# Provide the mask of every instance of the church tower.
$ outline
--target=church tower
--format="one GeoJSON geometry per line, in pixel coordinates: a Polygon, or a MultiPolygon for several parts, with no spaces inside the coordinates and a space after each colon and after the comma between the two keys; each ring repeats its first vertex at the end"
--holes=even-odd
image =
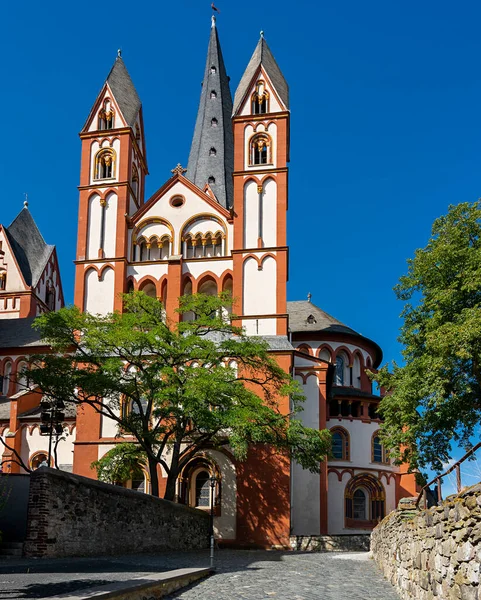
{"type": "Polygon", "coordinates": [[[234,154],[234,206],[235,212],[234,233],[234,298],[238,299],[234,310],[237,315],[241,315],[241,324],[249,335],[287,335],[286,292],[288,253],[286,234],[286,224],[289,145],[289,93],[287,84],[262,34],[235,94],[233,110],[234,154]]]}
{"type": "Polygon", "coordinates": [[[189,158],[186,177],[204,191],[207,184],[219,203],[224,207],[230,209],[233,201],[233,186],[232,182],[233,164],[233,136],[231,124],[232,106],[232,98],[219,40],[215,19],[213,15],[204,76],[199,107],[189,158]]]}
{"type": "Polygon", "coordinates": [[[128,232],[129,218],[143,205],[145,177],[148,173],[146,158],[141,102],[119,52],[118,56],[80,134],[82,142],[78,235],[76,264],[75,305],[92,313],[104,314],[121,308],[120,294],[126,291],[126,264],[128,248],[128,232]]]}

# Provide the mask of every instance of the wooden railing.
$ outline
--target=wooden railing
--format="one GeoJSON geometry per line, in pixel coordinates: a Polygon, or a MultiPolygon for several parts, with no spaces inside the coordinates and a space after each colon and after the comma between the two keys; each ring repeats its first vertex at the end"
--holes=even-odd
{"type": "Polygon", "coordinates": [[[471,448],[466,454],[443,473],[434,478],[422,488],[416,502],[416,507],[418,507],[422,498],[424,501],[424,508],[427,509],[427,490],[431,484],[437,484],[437,501],[442,502],[442,478],[454,471],[456,471],[456,481],[457,493],[461,492],[462,488],[461,472],[460,465],[477,451],[481,446],[481,442],[471,448]]]}

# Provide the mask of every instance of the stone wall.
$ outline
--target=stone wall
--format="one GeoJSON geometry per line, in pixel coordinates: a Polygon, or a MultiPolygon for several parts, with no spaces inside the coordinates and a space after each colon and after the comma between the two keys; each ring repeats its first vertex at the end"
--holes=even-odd
{"type": "Polygon", "coordinates": [[[370,538],[370,534],[359,534],[355,535],[347,534],[341,535],[300,536],[291,536],[290,541],[290,547],[294,550],[298,551],[321,552],[344,552],[365,551],[369,550],[370,538]]]}
{"type": "Polygon", "coordinates": [[[92,556],[206,548],[208,544],[210,523],[209,515],[204,512],[137,492],[53,469],[43,467],[31,473],[26,541],[24,545],[24,555],[31,557],[49,557],[92,556]]]}
{"type": "Polygon", "coordinates": [[[479,589],[481,558],[481,483],[466,489],[458,495],[449,497],[442,505],[421,511],[416,510],[413,503],[404,502],[397,511],[392,512],[374,530],[371,537],[371,548],[374,558],[386,577],[398,590],[402,599],[433,600],[481,600],[479,589]]]}

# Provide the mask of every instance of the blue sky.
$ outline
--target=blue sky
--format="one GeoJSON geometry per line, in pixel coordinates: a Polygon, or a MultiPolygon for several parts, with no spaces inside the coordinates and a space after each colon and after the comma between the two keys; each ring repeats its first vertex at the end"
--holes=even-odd
{"type": "MultiPolygon", "coordinates": [[[[290,85],[292,114],[289,216],[290,272],[288,299],[304,299],[310,291],[317,305],[383,346],[386,361],[399,357],[398,335],[400,306],[391,289],[406,267],[406,259],[427,242],[432,222],[452,203],[475,200],[481,195],[480,36],[481,4],[469,0],[456,8],[446,1],[402,2],[298,2],[255,3],[255,12],[233,0],[217,0],[219,33],[233,92],[262,30],[290,85]]],[[[149,195],[162,185],[178,161],[186,165],[198,102],[210,27],[210,0],[101,4],[92,1],[39,3],[28,0],[22,3],[3,3],[0,9],[3,92],[0,98],[2,122],[0,221],[8,225],[22,207],[24,191],[29,193],[30,208],[47,242],[58,245],[66,299],[72,301],[80,153],[79,132],[120,48],[143,103],[150,174],[146,187],[149,195]]]]}

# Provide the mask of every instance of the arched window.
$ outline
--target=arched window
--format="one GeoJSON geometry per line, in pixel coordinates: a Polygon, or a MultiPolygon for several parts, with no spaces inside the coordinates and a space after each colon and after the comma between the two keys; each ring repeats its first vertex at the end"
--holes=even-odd
{"type": "Polygon", "coordinates": [[[140,135],[140,129],[138,124],[136,124],[135,127],[135,137],[137,141],[139,141],[141,136],[140,135]]]}
{"type": "Polygon", "coordinates": [[[195,507],[210,507],[210,476],[208,471],[200,471],[195,478],[195,507]]]}
{"type": "Polygon", "coordinates": [[[361,361],[360,356],[356,353],[355,355],[354,353],[353,364],[353,387],[360,389],[361,387],[361,361]]]}
{"type": "Polygon", "coordinates": [[[139,188],[139,178],[137,169],[134,164],[133,166],[132,164],[132,188],[133,194],[136,199],[138,198],[139,188]]]}
{"type": "Polygon", "coordinates": [[[349,434],[344,428],[336,427],[331,429],[332,441],[332,458],[336,460],[350,460],[349,434]]]}
{"type": "Polygon", "coordinates": [[[213,176],[209,176],[208,181],[209,184],[215,184],[215,177],[213,176]]]}
{"type": "Polygon", "coordinates": [[[179,500],[184,503],[190,506],[205,510],[210,510],[212,502],[216,517],[220,514],[221,476],[216,464],[208,457],[200,456],[192,459],[183,469],[179,478],[179,500]]]}
{"type": "Polygon", "coordinates": [[[55,308],[55,290],[51,281],[50,280],[47,282],[46,291],[46,304],[50,311],[53,311],[55,308]]]}
{"type": "Polygon", "coordinates": [[[115,155],[113,149],[105,149],[98,152],[96,156],[95,163],[95,179],[107,179],[115,177],[115,155]]]}
{"type": "Polygon", "coordinates": [[[217,127],[218,123],[218,121],[215,117],[213,118],[212,118],[211,122],[211,126],[213,127],[217,127]]]}
{"type": "Polygon", "coordinates": [[[134,284],[132,280],[129,280],[127,284],[127,293],[132,293],[134,290],[134,284]]]}
{"type": "Polygon", "coordinates": [[[216,67],[213,64],[210,69],[211,74],[214,74],[215,75],[217,71],[216,67]]]}
{"type": "Polygon", "coordinates": [[[137,255],[136,260],[141,262],[147,260],[147,252],[146,243],[144,239],[142,239],[137,242],[137,255]]]}
{"type": "Polygon", "coordinates": [[[372,439],[372,456],[371,458],[372,462],[378,463],[389,464],[390,460],[389,459],[388,453],[385,449],[381,442],[379,435],[379,430],[373,434],[372,439]]]}
{"type": "Polygon", "coordinates": [[[360,520],[366,520],[367,508],[367,502],[366,493],[363,489],[359,488],[354,492],[353,497],[353,519],[360,520]]]}
{"type": "Polygon", "coordinates": [[[98,130],[109,130],[114,128],[115,121],[115,117],[114,112],[110,105],[110,101],[106,99],[102,108],[99,112],[98,119],[98,130]]]}
{"type": "Polygon", "coordinates": [[[250,146],[250,165],[262,165],[271,163],[271,142],[270,137],[266,134],[257,134],[251,139],[250,146]]]}
{"type": "Polygon", "coordinates": [[[367,473],[361,473],[348,481],[345,490],[345,524],[347,528],[351,528],[372,529],[385,515],[385,494],[384,489],[380,481],[372,475],[367,473]]]}
{"type": "Polygon", "coordinates": [[[28,382],[27,363],[23,361],[18,363],[17,370],[17,391],[22,391],[28,388],[28,382]]]}
{"type": "Polygon", "coordinates": [[[269,110],[268,104],[269,102],[269,93],[265,89],[265,84],[263,80],[259,80],[256,85],[256,89],[251,98],[252,104],[252,114],[266,114],[269,110]]]}
{"type": "Polygon", "coordinates": [[[330,351],[326,348],[325,348],[320,352],[319,357],[320,359],[330,363],[331,361],[331,355],[330,351]]]}
{"type": "Polygon", "coordinates": [[[351,386],[350,378],[350,374],[351,370],[349,363],[349,357],[345,352],[341,351],[337,353],[335,365],[335,371],[334,384],[338,386],[351,386]]]}
{"type": "Polygon", "coordinates": [[[213,147],[211,147],[209,152],[210,156],[216,156],[217,152],[215,148],[213,147]]]}
{"type": "Polygon", "coordinates": [[[165,260],[169,258],[170,254],[170,237],[166,236],[163,236],[160,241],[160,258],[161,260],[165,260]]]}
{"type": "Polygon", "coordinates": [[[6,271],[0,271],[0,291],[2,291],[6,290],[6,283],[7,275],[6,271]]]}
{"type": "Polygon", "coordinates": [[[210,97],[211,99],[215,99],[217,98],[217,94],[215,90],[211,90],[210,97]]]}
{"type": "Polygon", "coordinates": [[[141,289],[142,292],[148,296],[152,298],[157,298],[156,287],[153,282],[147,282],[141,289]]]}
{"type": "Polygon", "coordinates": [[[7,396],[9,392],[12,372],[12,364],[11,362],[7,362],[4,367],[3,373],[2,384],[2,395],[7,396]]]}

